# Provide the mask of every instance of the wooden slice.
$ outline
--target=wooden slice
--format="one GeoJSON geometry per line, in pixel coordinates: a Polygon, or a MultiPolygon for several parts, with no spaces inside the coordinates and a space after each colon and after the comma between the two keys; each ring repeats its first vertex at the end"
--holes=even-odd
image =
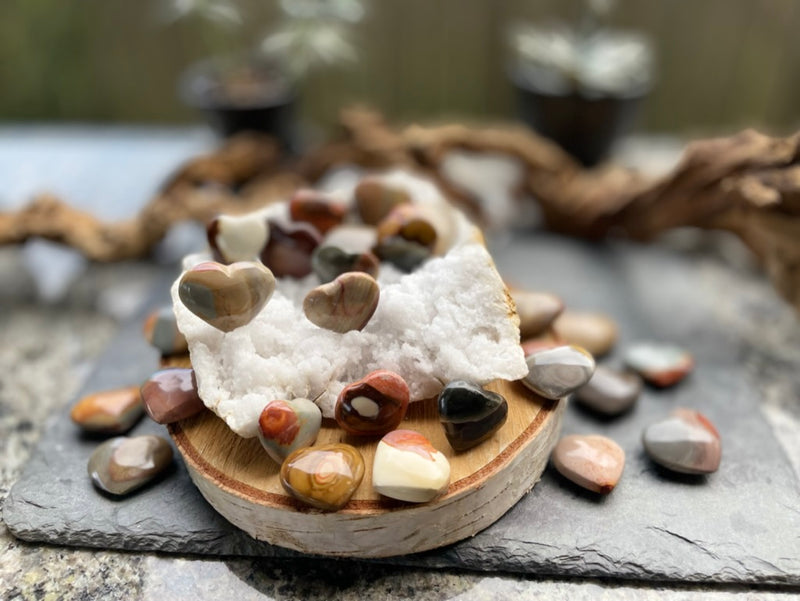
{"type": "Polygon", "coordinates": [[[445,495],[425,504],[413,504],[390,500],[375,493],[371,485],[371,466],[378,440],[348,436],[331,420],[324,420],[317,444],[343,442],[356,446],[364,456],[366,467],[364,479],[351,500],[341,511],[330,513],[308,508],[286,494],[279,481],[279,466],[269,458],[257,439],[244,439],[233,433],[220,418],[209,412],[170,426],[169,431],[184,459],[192,479],[205,498],[225,518],[257,539],[306,553],[346,557],[384,557],[418,552],[446,545],[473,535],[492,524],[514,505],[538,481],[558,436],[565,401],[547,401],[535,395],[520,384],[497,380],[486,387],[505,396],[509,403],[508,422],[490,439],[468,451],[457,453],[449,446],[440,423],[435,399],[413,403],[401,427],[422,432],[451,462],[451,483],[445,495]]]}

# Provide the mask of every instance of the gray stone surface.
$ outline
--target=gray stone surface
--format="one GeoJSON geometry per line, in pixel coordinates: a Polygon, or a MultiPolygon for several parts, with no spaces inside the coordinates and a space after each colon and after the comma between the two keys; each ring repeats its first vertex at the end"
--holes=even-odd
{"type": "MultiPolygon", "coordinates": [[[[627,464],[621,483],[609,497],[597,498],[574,487],[549,468],[536,488],[499,522],[476,537],[443,550],[390,561],[404,565],[572,576],[594,576],[662,580],[800,584],[800,497],[796,473],[758,408],[761,399],[798,392],[797,327],[775,331],[775,321],[784,318],[780,306],[752,289],[706,260],[657,248],[632,248],[626,245],[594,246],[542,236],[515,239],[494,249],[499,269],[518,285],[551,290],[563,296],[568,306],[606,311],[620,322],[621,339],[611,363],[615,363],[626,343],[654,338],[682,345],[697,355],[698,370],[681,386],[665,391],[646,390],[634,411],[610,421],[570,406],[564,427],[565,433],[605,433],[627,450],[627,464]],[[646,460],[638,438],[644,425],[681,405],[704,411],[719,428],[724,443],[721,471],[703,479],[672,476],[646,460]],[[767,307],[772,325],[757,323],[767,307]]],[[[96,494],[85,475],[85,461],[96,442],[79,437],[63,411],[48,423],[41,443],[4,505],[4,518],[10,530],[25,539],[71,545],[193,553],[295,557],[289,552],[254,541],[216,515],[194,489],[179,461],[168,478],[124,501],[114,501],[96,494]]],[[[130,323],[104,354],[84,392],[140,381],[154,368],[156,356],[141,340],[138,317],[130,323]]],[[[769,404],[778,421],[797,414],[778,400],[769,404]]],[[[164,432],[162,428],[144,420],[133,433],[164,432]]]]}

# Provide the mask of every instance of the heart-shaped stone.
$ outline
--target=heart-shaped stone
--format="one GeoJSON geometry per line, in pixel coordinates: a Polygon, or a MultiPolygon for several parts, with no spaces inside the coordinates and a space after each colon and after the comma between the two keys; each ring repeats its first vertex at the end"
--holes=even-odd
{"type": "Polygon", "coordinates": [[[432,256],[430,249],[416,242],[408,240],[398,236],[387,238],[378,243],[373,249],[375,254],[383,261],[390,263],[405,273],[410,273],[432,256]]]}
{"type": "Polygon", "coordinates": [[[338,276],[335,280],[312,289],[305,297],[303,305],[305,316],[317,326],[340,333],[344,333],[353,330],[361,330],[368,322],[376,310],[380,294],[380,288],[375,279],[366,273],[349,272],[338,276]]]}
{"type": "Polygon", "coordinates": [[[176,318],[172,306],[166,306],[149,313],[143,325],[143,333],[147,341],[161,352],[163,356],[169,356],[188,352],[188,344],[182,333],[178,330],[176,318]]]}
{"type": "Polygon", "coordinates": [[[618,329],[616,323],[609,317],[601,313],[580,312],[565,310],[555,320],[552,325],[556,336],[565,343],[583,348],[596,357],[600,357],[606,354],[613,348],[618,336],[618,329]]]}
{"type": "Polygon", "coordinates": [[[270,457],[279,464],[283,463],[287,456],[298,449],[313,445],[320,430],[322,417],[321,411],[318,406],[308,399],[298,398],[290,401],[280,400],[275,400],[268,403],[261,412],[258,423],[258,437],[262,445],[270,457]]]}
{"type": "Polygon", "coordinates": [[[287,277],[302,278],[312,273],[311,256],[314,250],[320,245],[322,238],[316,228],[305,222],[286,222],[276,219],[270,219],[268,223],[270,231],[269,240],[261,255],[262,262],[274,273],[275,277],[287,277]]]}
{"type": "Polygon", "coordinates": [[[239,262],[227,266],[214,262],[204,262],[185,272],[181,278],[178,291],[180,299],[190,311],[214,327],[224,332],[229,332],[249,323],[261,310],[275,291],[275,278],[268,268],[258,262],[239,262]]]}
{"type": "Polygon", "coordinates": [[[346,432],[356,435],[376,436],[385,434],[398,426],[405,415],[410,399],[409,387],[402,377],[388,370],[376,370],[359,380],[345,387],[338,396],[334,410],[334,416],[337,422],[346,432]]]}
{"type": "Polygon", "coordinates": [[[335,511],[345,506],[362,481],[365,469],[363,457],[355,447],[344,444],[330,444],[317,447],[307,447],[299,449],[288,456],[281,466],[280,479],[285,490],[300,501],[322,510],[335,511]]]}
{"type": "Polygon", "coordinates": [[[668,418],[648,426],[645,430],[642,437],[645,450],[653,461],[673,471],[689,474],[706,474],[714,472],[718,469],[721,459],[721,442],[719,433],[711,422],[702,414],[694,410],[678,408],[668,418]]]}
{"type": "Polygon", "coordinates": [[[576,484],[591,491],[603,494],[609,494],[617,484],[623,472],[625,461],[625,454],[622,448],[615,442],[607,437],[596,435],[573,435],[563,437],[554,448],[551,459],[555,468],[565,477],[576,484]]]}
{"type": "Polygon", "coordinates": [[[89,458],[87,470],[94,485],[105,492],[115,495],[125,495],[145,485],[166,469],[172,462],[172,448],[166,440],[154,435],[132,437],[119,437],[111,439],[98,446],[89,458]]]}
{"type": "Polygon", "coordinates": [[[641,392],[643,383],[640,377],[632,373],[626,372],[620,372],[604,366],[598,366],[591,378],[585,385],[575,391],[575,398],[585,406],[599,413],[611,416],[620,414],[630,408],[637,400],[641,392]]]}
{"type": "Polygon", "coordinates": [[[255,212],[239,216],[225,215],[220,215],[211,220],[207,227],[207,238],[217,260],[227,264],[243,261],[253,261],[258,259],[269,238],[269,227],[262,212],[255,212]]]}
{"type": "Polygon", "coordinates": [[[323,283],[328,283],[340,275],[349,272],[364,272],[376,279],[378,274],[380,263],[379,259],[371,252],[357,253],[348,253],[335,246],[319,246],[312,255],[312,267],[314,272],[323,283]]]}
{"type": "Polygon", "coordinates": [[[693,370],[694,362],[692,356],[682,349],[672,345],[653,343],[640,343],[630,346],[625,355],[625,361],[628,366],[639,374],[649,383],[658,387],[666,387],[676,384],[686,377],[693,370]]]}
{"type": "Polygon", "coordinates": [[[525,358],[530,372],[522,380],[523,384],[536,393],[547,399],[558,399],[567,395],[587,383],[595,370],[595,363],[593,357],[587,352],[581,348],[572,346],[560,346],[533,353],[525,358]]]}
{"type": "Polygon", "coordinates": [[[197,392],[197,387],[193,368],[168,368],[156,372],[141,386],[141,396],[145,409],[150,417],[159,424],[168,424],[188,418],[202,411],[205,407],[197,392]]]}
{"type": "Polygon", "coordinates": [[[427,249],[433,249],[437,239],[437,231],[420,208],[412,204],[401,204],[394,208],[377,226],[378,244],[389,238],[398,237],[418,244],[427,249]]]}
{"type": "Polygon", "coordinates": [[[409,430],[395,430],[385,435],[378,444],[373,462],[372,483],[375,491],[385,496],[404,501],[419,503],[428,502],[447,491],[450,479],[450,465],[445,455],[436,449],[425,436],[415,431],[409,430]]]}
{"type": "Polygon", "coordinates": [[[518,290],[514,290],[511,294],[516,306],[517,312],[520,319],[520,333],[522,338],[536,337],[545,332],[564,309],[564,305],[561,299],[553,294],[518,290]]]}
{"type": "Polygon", "coordinates": [[[369,225],[376,225],[381,221],[397,206],[411,202],[410,195],[405,189],[389,185],[376,178],[368,177],[361,180],[354,190],[356,209],[363,222],[369,225]]]}
{"type": "Polygon", "coordinates": [[[341,224],[347,212],[347,207],[330,195],[323,192],[311,189],[300,189],[294,193],[289,204],[290,217],[295,221],[306,222],[312,225],[323,235],[333,228],[341,224]]]}
{"type": "Polygon", "coordinates": [[[508,406],[506,399],[500,394],[486,390],[474,383],[465,381],[453,381],[443,388],[438,398],[439,416],[449,443],[456,451],[462,451],[473,447],[490,438],[507,420],[508,406]]]}
{"type": "Polygon", "coordinates": [[[73,421],[84,430],[88,432],[106,434],[118,434],[126,432],[140,419],[144,411],[139,388],[134,386],[103,391],[85,396],[72,408],[70,416],[73,421]]]}

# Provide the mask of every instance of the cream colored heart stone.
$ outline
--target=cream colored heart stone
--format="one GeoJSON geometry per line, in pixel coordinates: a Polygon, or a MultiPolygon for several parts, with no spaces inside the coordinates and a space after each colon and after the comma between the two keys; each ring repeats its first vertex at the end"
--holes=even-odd
{"type": "Polygon", "coordinates": [[[221,215],[213,219],[208,225],[207,234],[210,246],[218,253],[225,263],[232,263],[240,261],[251,261],[257,259],[269,239],[269,229],[264,215],[260,212],[256,212],[239,216],[221,215]]]}
{"type": "Polygon", "coordinates": [[[418,503],[428,502],[447,491],[450,479],[450,466],[446,457],[439,451],[420,433],[410,430],[394,430],[383,437],[377,447],[373,464],[372,483],[376,492],[385,496],[403,501],[418,503]]]}

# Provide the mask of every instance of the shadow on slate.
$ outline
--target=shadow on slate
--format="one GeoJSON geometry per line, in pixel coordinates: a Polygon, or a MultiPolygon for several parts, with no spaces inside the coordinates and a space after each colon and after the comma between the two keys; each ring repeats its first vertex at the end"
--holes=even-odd
{"type": "MultiPolygon", "coordinates": [[[[622,480],[613,494],[599,499],[574,487],[549,468],[537,486],[496,524],[472,538],[440,550],[380,561],[389,564],[571,576],[690,581],[800,584],[800,491],[797,478],[759,409],[759,382],[749,379],[740,366],[743,344],[716,319],[706,281],[693,261],[656,247],[633,247],[622,244],[595,246],[543,235],[516,239],[494,253],[503,276],[519,285],[560,293],[570,307],[603,311],[615,317],[620,325],[619,349],[637,339],[659,339],[683,345],[696,355],[698,368],[685,383],[665,391],[646,390],[634,410],[614,421],[598,419],[590,413],[569,408],[564,421],[564,433],[604,433],[618,442],[626,452],[627,462],[622,480]],[[651,464],[642,451],[641,430],[679,405],[702,410],[717,426],[724,442],[721,470],[705,478],[677,478],[651,464]]],[[[5,503],[4,518],[10,530],[21,539],[67,545],[202,554],[295,557],[299,554],[255,541],[216,514],[195,489],[179,459],[173,475],[125,500],[113,500],[95,493],[84,469],[96,442],[81,439],[65,410],[50,421],[40,444],[5,503]]],[[[156,368],[157,356],[141,338],[139,319],[125,327],[100,361],[82,394],[143,380],[156,368]]],[[[164,428],[144,419],[131,434],[155,433],[167,436],[164,428]]]]}

